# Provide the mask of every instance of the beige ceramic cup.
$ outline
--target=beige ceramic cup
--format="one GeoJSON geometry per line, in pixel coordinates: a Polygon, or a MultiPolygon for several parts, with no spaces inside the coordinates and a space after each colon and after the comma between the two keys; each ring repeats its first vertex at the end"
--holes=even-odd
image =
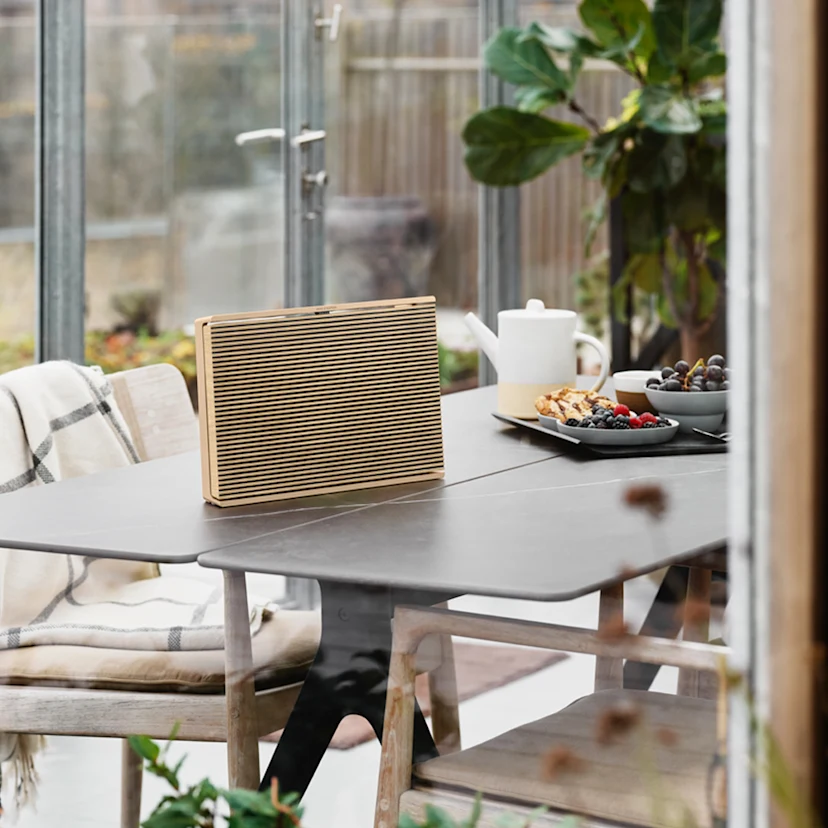
{"type": "Polygon", "coordinates": [[[650,403],[645,393],[646,381],[652,377],[660,378],[660,372],[656,371],[631,370],[614,373],[612,377],[616,398],[618,402],[629,407],[633,411],[639,414],[646,412],[657,413],[650,403]]]}

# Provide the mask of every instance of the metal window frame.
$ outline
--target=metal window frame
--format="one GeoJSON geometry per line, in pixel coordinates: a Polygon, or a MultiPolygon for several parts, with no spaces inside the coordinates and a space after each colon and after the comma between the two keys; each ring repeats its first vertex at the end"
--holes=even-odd
{"type": "MultiPolygon", "coordinates": [[[[281,127],[286,131],[283,150],[284,194],[283,212],[284,230],[284,300],[287,307],[305,307],[323,304],[325,300],[324,269],[324,209],[315,214],[308,212],[308,200],[303,193],[303,176],[306,171],[325,170],[325,140],[317,141],[305,146],[296,146],[291,139],[301,133],[303,129],[320,130],[325,128],[324,64],[327,43],[314,21],[325,16],[322,1],[310,3],[305,0],[282,0],[281,127]]],[[[320,603],[319,587],[315,581],[295,578],[285,578],[285,608],[311,609],[320,603]]]]}
{"type": "Polygon", "coordinates": [[[770,425],[763,401],[771,399],[766,368],[770,346],[770,308],[766,305],[770,290],[770,255],[768,226],[770,150],[768,143],[773,65],[767,58],[771,53],[771,10],[769,0],[734,0],[727,11],[726,29],[729,43],[728,85],[740,93],[729,97],[728,128],[728,352],[731,365],[737,365],[742,379],[734,385],[732,408],[754,412],[752,417],[744,418],[731,443],[729,499],[730,521],[729,569],[730,573],[729,640],[733,654],[728,668],[744,674],[746,689],[755,706],[752,712],[746,693],[732,693],[729,708],[728,820],[731,825],[761,828],[770,824],[769,792],[763,781],[754,775],[749,757],[756,756],[757,740],[752,724],[753,715],[766,722],[770,712],[770,557],[769,538],[770,486],[767,447],[770,443],[770,425]]]}
{"type": "MultiPolygon", "coordinates": [[[[497,330],[497,315],[500,310],[517,307],[521,304],[520,188],[507,188],[503,189],[481,186],[479,192],[479,228],[478,311],[483,322],[493,330],[497,330]]],[[[502,27],[519,24],[519,0],[479,0],[480,48],[502,27]]],[[[512,102],[513,93],[505,82],[481,68],[479,91],[481,109],[512,102]]],[[[480,386],[496,383],[496,372],[488,359],[481,359],[479,374],[480,386]]]]}
{"type": "Polygon", "coordinates": [[[36,216],[36,361],[63,359],[84,363],[85,266],[85,0],[38,0],[36,143],[36,216]]]}
{"type": "Polygon", "coordinates": [[[318,305],[324,303],[324,210],[309,213],[308,200],[303,193],[305,171],[325,170],[325,140],[297,147],[291,139],[300,134],[303,129],[320,130],[325,129],[324,66],[326,41],[315,24],[316,18],[325,17],[323,3],[304,0],[282,0],[282,101],[281,126],[285,130],[286,140],[282,156],[284,176],[285,304],[289,307],[318,305]]]}

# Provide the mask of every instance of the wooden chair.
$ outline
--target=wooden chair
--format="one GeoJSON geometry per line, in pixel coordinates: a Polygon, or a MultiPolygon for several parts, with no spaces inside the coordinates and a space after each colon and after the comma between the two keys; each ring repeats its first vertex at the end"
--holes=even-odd
{"type": "MultiPolygon", "coordinates": [[[[710,628],[712,609],[712,580],[713,572],[727,573],[727,554],[724,549],[713,552],[703,554],[688,563],[687,585],[685,601],[676,605],[671,634],[675,635],[683,629],[682,641],[706,642],[710,641],[710,628]]],[[[624,582],[619,582],[600,591],[598,629],[603,635],[611,637],[624,629],[624,582]]],[[[683,667],[679,669],[678,694],[683,696],[715,698],[716,676],[704,672],[683,667]]],[[[597,657],[595,672],[595,691],[623,687],[624,658],[597,657]]]]}
{"type": "MultiPolygon", "coordinates": [[[[124,738],[134,733],[165,739],[177,723],[179,740],[228,742],[229,786],[256,788],[259,782],[258,739],[285,726],[301,686],[302,677],[316,653],[319,630],[318,613],[294,611],[277,612],[251,645],[245,574],[225,572],[225,652],[210,653],[209,669],[204,670],[204,653],[116,651],[93,648],[45,646],[0,652],[0,732],[124,738]]],[[[111,375],[114,393],[142,460],[155,460],[199,448],[197,423],[183,376],[171,365],[155,365],[111,375]]],[[[459,747],[456,692],[450,641],[437,643],[417,662],[421,672],[429,670],[435,731],[438,741],[453,748],[459,747]]],[[[137,828],[140,818],[142,763],[123,741],[121,828],[137,828]]]]}
{"type": "Polygon", "coordinates": [[[477,791],[485,795],[481,826],[491,826],[506,812],[527,820],[538,805],[546,805],[550,812],[533,818],[533,825],[558,825],[563,813],[579,813],[590,826],[619,823],[659,827],[677,823],[676,810],[687,806],[700,828],[709,828],[723,812],[722,758],[726,739],[723,699],[712,701],[640,691],[602,690],[584,698],[559,712],[470,749],[440,757],[412,768],[414,653],[428,634],[451,635],[587,654],[614,661],[624,657],[696,670],[715,671],[726,649],[703,643],[632,636],[612,642],[595,631],[428,608],[398,608],[395,615],[393,647],[374,828],[395,828],[401,812],[422,820],[424,806],[431,802],[458,817],[467,817],[477,791]],[[678,796],[670,805],[665,799],[678,788],[678,796]]]}

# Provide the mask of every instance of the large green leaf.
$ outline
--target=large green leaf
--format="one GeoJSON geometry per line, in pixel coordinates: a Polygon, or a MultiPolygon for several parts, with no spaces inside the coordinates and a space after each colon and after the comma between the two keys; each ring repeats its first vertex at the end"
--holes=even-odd
{"type": "Polygon", "coordinates": [[[472,177],[479,182],[493,186],[516,186],[536,177],[560,161],[582,150],[591,135],[586,128],[566,122],[554,121],[541,116],[501,106],[481,111],[468,120],[463,132],[463,139],[467,147],[465,160],[472,177]]]}
{"type": "Polygon", "coordinates": [[[624,48],[632,42],[636,45],[631,50],[636,57],[647,60],[654,50],[656,45],[650,12],[643,0],[583,0],[579,8],[580,17],[585,26],[590,29],[601,45],[609,49],[620,47],[624,48]]]}
{"type": "Polygon", "coordinates": [[[564,93],[569,87],[569,76],[557,66],[546,48],[539,40],[532,38],[525,38],[522,29],[515,27],[504,27],[486,45],[484,49],[484,62],[491,72],[504,80],[517,86],[539,86],[564,93]]]}
{"type": "Polygon", "coordinates": [[[618,151],[622,143],[631,131],[630,125],[624,124],[611,130],[601,133],[592,139],[586,147],[583,154],[583,169],[587,176],[596,179],[603,179],[607,169],[608,165],[618,151]]]}
{"type": "Polygon", "coordinates": [[[629,153],[625,153],[615,157],[608,166],[603,182],[609,197],[614,198],[618,196],[628,184],[629,170],[629,153]]]}
{"type": "MultiPolygon", "coordinates": [[[[695,315],[695,321],[700,323],[706,321],[716,310],[718,306],[720,293],[720,287],[706,264],[699,263],[698,305],[695,315]]],[[[673,293],[679,314],[686,314],[688,310],[689,296],[689,282],[687,262],[682,260],[679,267],[675,268],[672,279],[673,293]]],[[[673,328],[679,327],[666,296],[661,294],[657,303],[657,311],[662,322],[665,326],[673,328]]]]}
{"type": "Polygon", "coordinates": [[[566,97],[565,93],[556,91],[545,87],[535,86],[527,86],[518,88],[515,94],[515,99],[519,110],[523,112],[539,113],[562,102],[566,97]]]}
{"type": "Polygon", "coordinates": [[[659,50],[655,50],[651,56],[649,61],[646,75],[648,84],[662,84],[671,81],[678,71],[671,61],[665,58],[659,50]]]}
{"type": "Polygon", "coordinates": [[[595,240],[598,231],[605,221],[607,216],[608,202],[607,191],[602,191],[595,203],[586,211],[586,220],[587,224],[584,241],[584,254],[585,258],[589,258],[592,253],[592,246],[595,240]]]}
{"type": "Polygon", "coordinates": [[[639,254],[631,256],[626,266],[625,271],[629,276],[632,283],[641,290],[650,294],[660,293],[662,286],[662,268],[661,257],[658,252],[639,254]]]}
{"type": "Polygon", "coordinates": [[[722,0],[656,0],[652,14],[652,22],[658,45],[658,49],[665,60],[682,69],[686,69],[707,52],[717,51],[716,43],[722,16],[722,0]]]}
{"type": "Polygon", "coordinates": [[[718,77],[724,75],[727,70],[727,58],[725,54],[721,52],[706,52],[691,63],[687,71],[688,79],[690,83],[697,83],[706,78],[711,77],[718,77]]]}
{"type": "Polygon", "coordinates": [[[160,749],[159,745],[148,737],[140,735],[130,735],[127,740],[132,750],[142,758],[148,761],[153,762],[157,760],[160,754],[160,749]]]}
{"type": "Polygon", "coordinates": [[[553,51],[568,55],[574,52],[580,52],[583,56],[596,57],[602,52],[602,47],[592,41],[587,37],[573,28],[567,27],[553,27],[538,21],[528,24],[521,39],[536,39],[553,51]]]}
{"type": "Polygon", "coordinates": [[[703,123],[702,132],[706,135],[722,135],[726,134],[727,121],[727,108],[726,103],[722,100],[703,100],[699,102],[699,112],[703,123]]]}
{"type": "Polygon", "coordinates": [[[680,230],[695,233],[704,231],[710,226],[709,199],[709,184],[702,179],[688,174],[678,186],[668,192],[665,199],[667,221],[680,230]]]}
{"type": "Polygon", "coordinates": [[[678,87],[650,85],[642,89],[639,103],[641,119],[649,126],[658,132],[680,134],[692,134],[697,132],[703,127],[697,103],[678,87]]]}
{"type": "Polygon", "coordinates": [[[634,148],[627,155],[628,160],[626,172],[627,183],[631,191],[639,193],[668,190],[682,180],[687,170],[687,156],[685,143],[681,136],[661,134],[650,130],[645,130],[638,135],[634,148]]]}
{"type": "Polygon", "coordinates": [[[659,198],[651,193],[638,193],[625,191],[621,197],[624,235],[630,254],[655,252],[661,249],[667,230],[664,215],[664,210],[659,198]]]}

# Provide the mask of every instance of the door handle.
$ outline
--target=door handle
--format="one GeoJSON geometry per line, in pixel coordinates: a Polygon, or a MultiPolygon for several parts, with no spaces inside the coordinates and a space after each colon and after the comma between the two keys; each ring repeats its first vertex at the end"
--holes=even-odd
{"type": "Polygon", "coordinates": [[[311,143],[324,140],[326,137],[326,130],[311,130],[304,127],[300,134],[291,139],[291,146],[300,148],[311,143]]]}
{"type": "Polygon", "coordinates": [[[316,17],[314,21],[317,39],[321,39],[323,30],[327,28],[329,31],[329,42],[336,42],[339,36],[341,19],[343,8],[341,4],[337,3],[333,7],[331,18],[324,18],[321,14],[316,17]]]}
{"type": "MultiPolygon", "coordinates": [[[[286,136],[285,130],[281,128],[266,128],[240,133],[235,136],[235,143],[239,146],[255,143],[283,140],[286,136]]],[[[291,145],[295,147],[301,147],[307,144],[326,139],[326,130],[312,130],[304,128],[300,134],[291,139],[291,145]]]]}
{"type": "Polygon", "coordinates": [[[239,146],[243,146],[247,144],[283,140],[286,134],[284,129],[280,128],[267,128],[240,133],[235,136],[235,143],[239,146]]]}

